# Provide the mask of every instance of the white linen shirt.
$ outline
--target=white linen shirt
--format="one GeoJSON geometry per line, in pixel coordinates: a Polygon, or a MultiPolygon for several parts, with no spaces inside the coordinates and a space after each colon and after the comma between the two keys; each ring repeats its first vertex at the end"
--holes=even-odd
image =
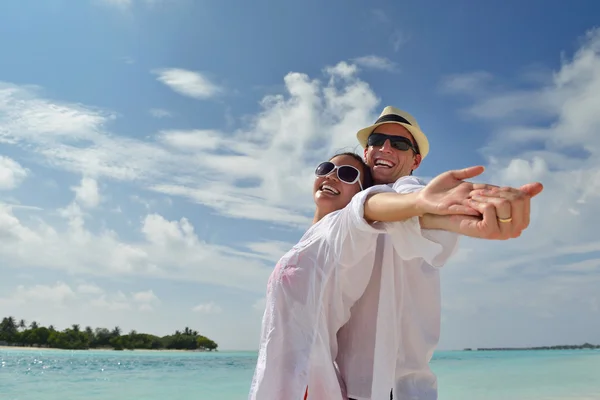
{"type": "MultiPolygon", "coordinates": [[[[350,308],[363,294],[370,280],[375,260],[376,241],[379,234],[390,229],[391,225],[381,223],[369,224],[364,219],[364,202],[370,194],[378,192],[394,192],[389,185],[378,185],[359,192],[344,209],[329,214],[308,229],[299,242],[281,258],[271,275],[267,286],[266,307],[263,317],[258,359],[250,389],[249,400],[302,400],[307,386],[309,400],[337,400],[346,399],[345,389],[334,362],[338,352],[336,333],[350,318],[350,308]]],[[[401,227],[395,227],[395,231],[405,237],[409,231],[402,231],[401,227]]]]}
{"type": "MultiPolygon", "coordinates": [[[[338,353],[336,361],[349,398],[361,400],[389,400],[392,387],[395,400],[437,400],[437,380],[428,364],[439,341],[441,304],[439,270],[457,249],[459,235],[447,231],[421,229],[418,216],[400,223],[388,224],[387,234],[381,235],[377,241],[373,273],[364,294],[351,309],[350,319],[338,332],[338,353]]],[[[415,176],[402,177],[392,185],[395,192],[408,193],[422,189],[426,184],[415,176]]]]}

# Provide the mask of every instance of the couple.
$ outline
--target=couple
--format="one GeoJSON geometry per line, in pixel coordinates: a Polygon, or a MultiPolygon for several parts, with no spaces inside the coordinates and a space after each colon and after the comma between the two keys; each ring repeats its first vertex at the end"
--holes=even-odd
{"type": "Polygon", "coordinates": [[[249,396],[249,400],[332,400],[437,399],[437,379],[428,366],[440,334],[440,293],[439,270],[456,250],[460,235],[493,240],[516,239],[529,224],[530,200],[543,189],[539,183],[525,185],[518,189],[471,183],[464,181],[483,173],[482,166],[442,173],[426,185],[412,174],[429,152],[429,142],[412,115],[392,107],[386,107],[375,124],[359,131],[357,137],[364,150],[364,161],[354,153],[340,153],[317,167],[313,190],[316,207],[313,224],[294,247],[280,259],[269,279],[258,359],[249,396]]]}

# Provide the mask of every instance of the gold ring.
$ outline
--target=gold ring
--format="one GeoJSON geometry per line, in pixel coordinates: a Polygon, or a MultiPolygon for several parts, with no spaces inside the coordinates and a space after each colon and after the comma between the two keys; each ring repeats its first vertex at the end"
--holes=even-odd
{"type": "Polygon", "coordinates": [[[499,222],[506,223],[510,222],[512,221],[512,217],[510,217],[505,219],[499,218],[498,217],[499,222]]]}

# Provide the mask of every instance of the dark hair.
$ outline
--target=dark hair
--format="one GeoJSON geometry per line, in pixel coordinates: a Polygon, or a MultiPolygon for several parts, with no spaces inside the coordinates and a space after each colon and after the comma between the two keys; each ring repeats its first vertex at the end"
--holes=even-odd
{"type": "Polygon", "coordinates": [[[367,165],[361,156],[353,152],[341,152],[332,156],[329,160],[330,161],[336,157],[343,156],[348,156],[352,157],[359,162],[361,166],[362,188],[367,189],[373,185],[373,179],[370,167],[367,165]]]}

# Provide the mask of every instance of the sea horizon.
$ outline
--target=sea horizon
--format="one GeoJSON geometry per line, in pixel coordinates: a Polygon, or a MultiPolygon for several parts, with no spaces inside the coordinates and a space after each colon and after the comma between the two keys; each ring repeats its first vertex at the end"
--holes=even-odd
{"type": "MultiPolygon", "coordinates": [[[[206,352],[155,350],[114,351],[100,350],[23,349],[0,347],[0,398],[10,400],[63,400],[67,392],[70,398],[93,400],[123,398],[142,398],[146,400],[174,400],[191,398],[218,400],[246,399],[258,352],[250,350],[235,351],[225,350],[206,352]]],[[[436,352],[431,362],[432,370],[437,374],[439,385],[439,400],[472,400],[478,399],[495,400],[583,400],[600,399],[600,349],[582,349],[574,350],[469,351],[465,350],[445,350],[436,352]]]]}

